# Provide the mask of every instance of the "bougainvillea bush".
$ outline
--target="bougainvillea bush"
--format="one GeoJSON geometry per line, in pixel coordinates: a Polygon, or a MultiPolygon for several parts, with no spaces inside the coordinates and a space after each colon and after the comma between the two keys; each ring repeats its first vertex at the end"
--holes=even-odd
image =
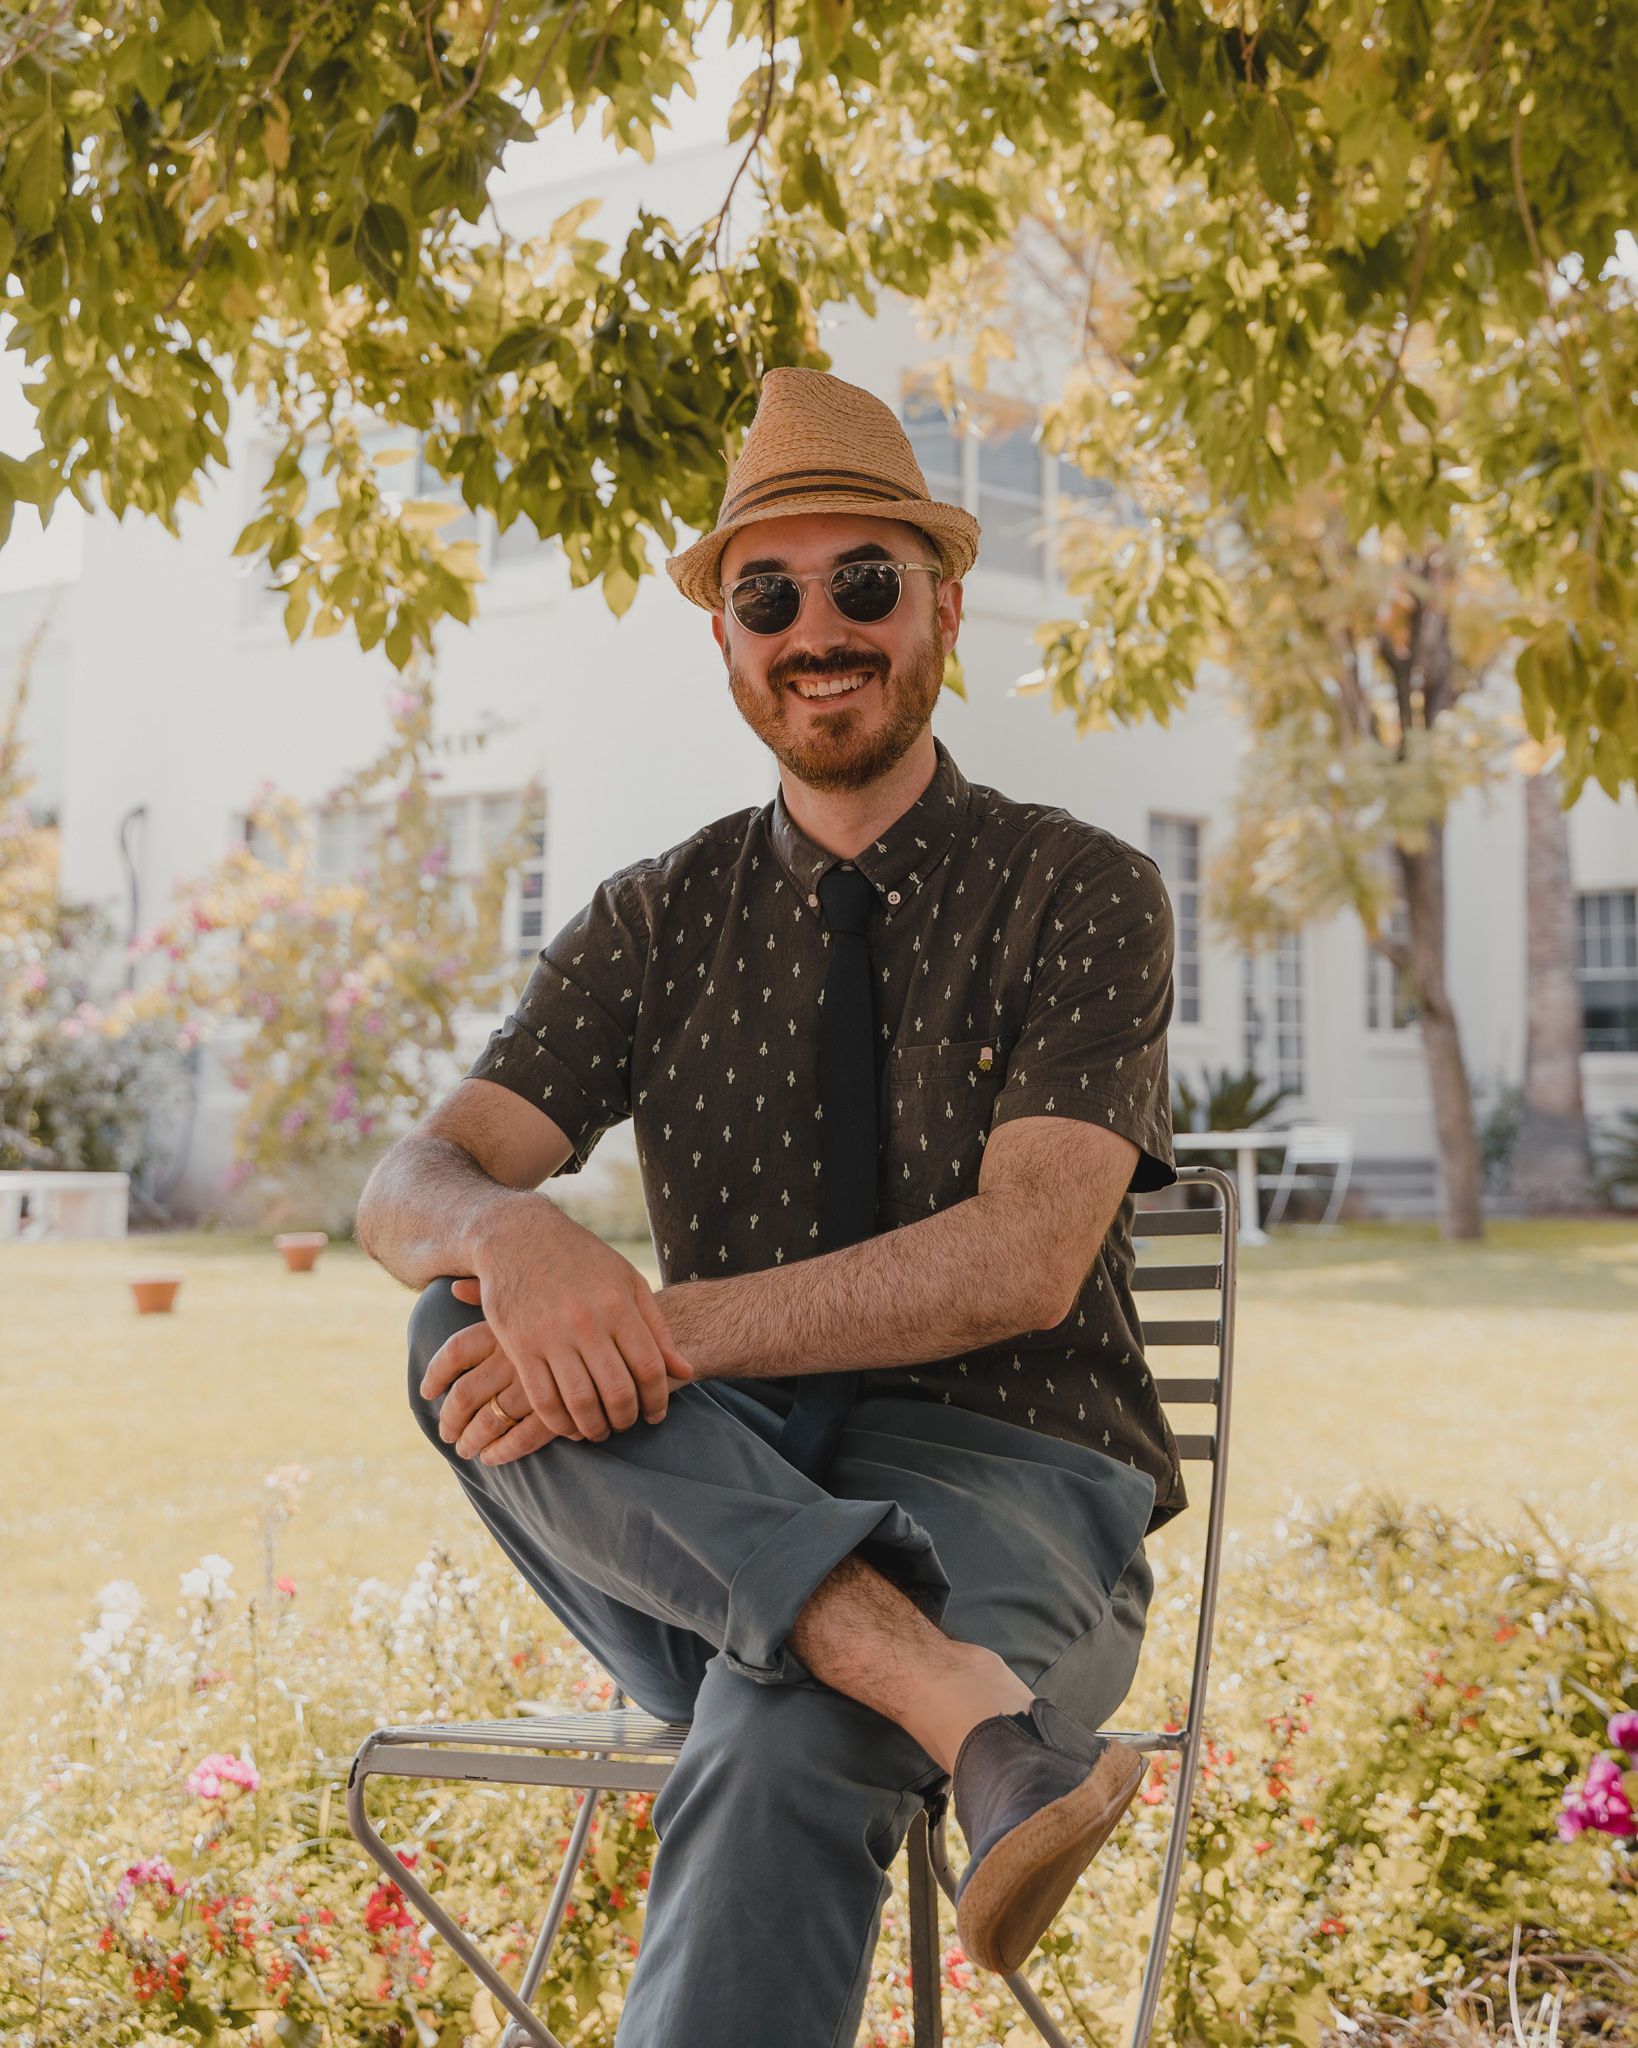
{"type": "MultiPolygon", "coordinates": [[[[1360,1501],[1287,1526],[1256,1556],[1231,1543],[1221,1596],[1204,1756],[1155,2035],[1156,2043],[1310,2043],[1365,2014],[1422,2012],[1510,1953],[1622,1953],[1638,1923],[1638,1861],[1597,1758],[1629,1735],[1638,1701],[1633,1541],[1617,1537],[1579,1553],[1360,1501]]],[[[370,1728],[392,1720],[505,1717],[538,1700],[599,1705],[608,1684],[497,1558],[474,1549],[470,1561],[433,1550],[404,1588],[369,1580],[321,1611],[273,1563],[256,1599],[237,1597],[227,1560],[211,1556],[182,1578],[182,1627],[147,1612],[135,1586],[117,1581],[98,1598],[73,1692],[49,1702],[14,1768],[0,1857],[0,2037],[20,2048],[202,2041],[445,2048],[497,2038],[495,2008],[351,1841],[342,1810],[347,1760],[370,1728]]],[[[518,1979],[572,1816],[570,1792],[376,1784],[386,1837],[518,1979]]],[[[1047,2005],[1091,2043],[1118,2042],[1146,1943],[1176,1764],[1157,1760],[1122,1831],[1094,1864],[1030,1969],[1047,2005]]],[[[544,1996],[547,2020],[566,2043],[610,2043],[637,1945],[653,1840],[647,1796],[608,1797],[544,1996]]],[[[1178,1720],[1192,1643],[1195,1585],[1175,1570],[1152,1610],[1143,1668],[1119,1725],[1154,1728],[1178,1720]]],[[[943,1966],[947,2039],[958,2048],[1007,2040],[1019,2017],[1001,1985],[963,1957],[946,1917],[943,1966]]],[[[897,2048],[911,2039],[904,1901],[898,1888],[886,1913],[861,2043],[897,2048]]]]}

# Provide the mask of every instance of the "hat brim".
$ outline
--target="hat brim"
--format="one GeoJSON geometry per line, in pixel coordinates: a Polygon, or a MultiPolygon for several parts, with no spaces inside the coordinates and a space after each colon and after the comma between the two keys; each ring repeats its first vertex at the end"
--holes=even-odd
{"type": "Polygon", "coordinates": [[[693,603],[712,611],[723,609],[725,602],[720,579],[720,559],[729,539],[744,526],[824,512],[844,512],[907,523],[924,530],[939,550],[943,572],[947,578],[961,578],[970,571],[978,553],[980,526],[978,520],[963,508],[923,499],[889,499],[838,491],[812,493],[798,503],[776,510],[757,510],[712,530],[676,556],[667,559],[665,567],[679,591],[693,603]]]}

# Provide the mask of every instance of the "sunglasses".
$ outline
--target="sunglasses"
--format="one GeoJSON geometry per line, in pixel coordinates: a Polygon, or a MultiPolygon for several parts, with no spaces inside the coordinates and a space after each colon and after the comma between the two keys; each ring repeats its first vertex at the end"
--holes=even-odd
{"type": "Polygon", "coordinates": [[[757,635],[775,635],[790,629],[800,614],[807,583],[823,583],[836,610],[851,623],[877,623],[892,615],[903,592],[902,571],[921,570],[942,579],[943,569],[927,563],[866,561],[842,565],[831,571],[798,577],[778,571],[741,577],[724,590],[727,611],[744,630],[757,635]]]}

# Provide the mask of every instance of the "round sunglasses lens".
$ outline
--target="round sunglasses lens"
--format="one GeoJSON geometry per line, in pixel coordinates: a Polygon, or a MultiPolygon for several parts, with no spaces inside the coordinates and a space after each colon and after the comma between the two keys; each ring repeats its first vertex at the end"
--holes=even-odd
{"type": "Polygon", "coordinates": [[[747,631],[762,634],[774,634],[786,630],[794,621],[800,608],[800,588],[791,577],[769,573],[747,579],[735,588],[731,602],[733,615],[747,631]]]}
{"type": "Polygon", "coordinates": [[[882,620],[892,612],[900,594],[899,572],[889,564],[860,563],[845,566],[837,571],[831,582],[831,589],[836,604],[843,616],[860,623],[882,620]]]}

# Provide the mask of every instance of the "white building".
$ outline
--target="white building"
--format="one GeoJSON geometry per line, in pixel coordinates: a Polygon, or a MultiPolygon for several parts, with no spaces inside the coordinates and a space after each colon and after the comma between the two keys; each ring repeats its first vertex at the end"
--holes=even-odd
{"type": "MultiPolygon", "coordinates": [[[[1179,912],[1178,1001],[1171,1041],[1173,1074],[1197,1081],[1203,1067],[1256,1067],[1293,1090],[1296,1111],[1353,1127],[1361,1157],[1432,1162],[1435,1150],[1417,1031],[1395,1020],[1391,979],[1350,915],[1309,929],[1255,963],[1202,924],[1198,878],[1236,783],[1240,732],[1208,689],[1175,725],[1076,737],[1072,718],[1011,687],[1038,659],[1030,628],[1067,607],[1052,567],[1051,518],[1058,477],[1027,431],[958,443],[916,398],[917,370],[939,350],[918,334],[913,307],[888,302],[874,321],[850,312],[825,332],[836,373],[874,389],[909,418],[932,493],[964,499],[985,527],[980,561],[968,579],[960,644],[970,700],[947,697],[934,722],[967,777],[1021,798],[1057,803],[1156,854],[1179,912]]],[[[253,789],[267,777],[311,805],[380,749],[395,671],[346,635],[288,645],[278,604],[230,550],[255,507],[263,470],[255,420],[235,420],[232,470],[204,486],[174,539],[152,522],[88,519],[77,579],[0,596],[0,629],[7,664],[48,605],[53,615],[29,719],[40,804],[61,818],[64,893],[105,903],[122,932],[143,928],[166,910],[173,884],[208,867],[237,834],[253,789]]],[[[509,936],[520,988],[531,956],[613,869],[674,844],[706,821],[774,794],[776,766],[737,717],[707,621],[658,574],[617,622],[596,589],[571,591],[561,552],[522,523],[502,538],[477,521],[487,576],[475,625],[442,629],[437,690],[442,731],[470,731],[492,714],[507,722],[503,738],[451,761],[444,789],[464,806],[452,823],[470,853],[507,808],[495,803],[538,774],[546,790],[540,852],[514,887],[509,936]]],[[[1524,1048],[1523,828],[1519,788],[1512,786],[1459,804],[1449,831],[1450,971],[1470,1070],[1480,1088],[1519,1078],[1524,1048]]],[[[1638,805],[1590,791],[1571,817],[1574,872],[1583,903],[1587,1102],[1595,1114],[1638,1102],[1638,805]]],[[[506,195],[508,231],[542,225],[591,189],[606,196],[604,212],[583,231],[616,246],[641,201],[681,223],[708,217],[725,189],[732,153],[712,143],[664,149],[654,169],[625,158],[594,174],[506,195]]],[[[207,1060],[180,1209],[206,1206],[228,1158],[236,1099],[207,1060]]],[[[335,872],[348,865],[347,821],[321,821],[321,845],[335,872]]],[[[1008,365],[1023,392],[1042,366],[1008,365]]],[[[601,1155],[620,1156],[630,1130],[606,1138],[601,1155]]],[[[474,1052],[494,1019],[473,1017],[474,1052]]]]}

